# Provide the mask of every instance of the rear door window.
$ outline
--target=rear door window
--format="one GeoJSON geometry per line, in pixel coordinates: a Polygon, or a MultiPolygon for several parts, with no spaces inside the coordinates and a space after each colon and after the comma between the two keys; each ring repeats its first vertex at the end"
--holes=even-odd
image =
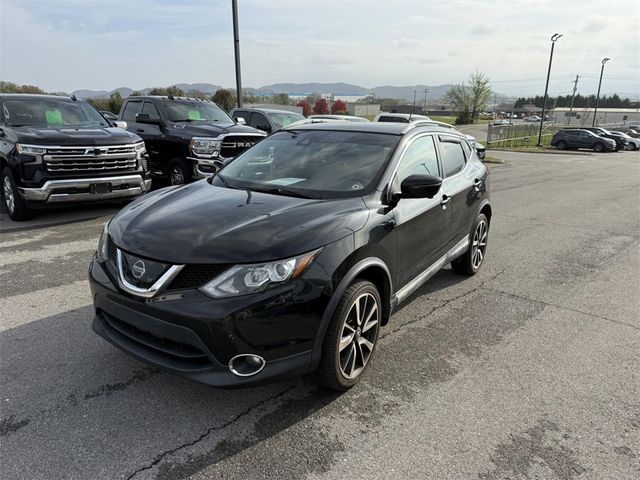
{"type": "Polygon", "coordinates": [[[452,176],[460,172],[465,167],[465,155],[460,141],[451,137],[440,137],[440,144],[441,160],[445,178],[452,176]]]}

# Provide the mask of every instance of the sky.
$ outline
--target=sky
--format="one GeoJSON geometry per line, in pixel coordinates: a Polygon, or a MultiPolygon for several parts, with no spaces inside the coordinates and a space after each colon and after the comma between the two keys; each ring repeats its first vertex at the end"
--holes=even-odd
{"type": "MultiPolygon", "coordinates": [[[[617,92],[624,96],[640,97],[640,1],[636,0],[445,0],[238,0],[243,87],[256,87],[283,82],[346,82],[368,87],[384,85],[435,85],[463,82],[472,72],[481,71],[491,79],[494,91],[509,95],[543,94],[552,33],[564,34],[556,44],[549,88],[550,95],[570,94],[576,73],[582,76],[577,87],[580,94],[596,93],[602,58],[608,57],[602,89],[603,93],[617,92]]],[[[231,87],[235,86],[231,0],[0,0],[0,76],[2,80],[37,85],[48,91],[72,91],[78,89],[113,89],[124,85],[136,89],[180,83],[206,82],[231,87]]]]}

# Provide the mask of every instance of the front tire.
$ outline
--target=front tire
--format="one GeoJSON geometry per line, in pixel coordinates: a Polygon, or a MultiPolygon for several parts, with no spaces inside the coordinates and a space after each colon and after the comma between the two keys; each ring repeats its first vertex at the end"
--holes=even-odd
{"type": "Polygon", "coordinates": [[[169,182],[171,186],[183,185],[192,182],[192,172],[190,169],[187,161],[183,159],[175,159],[170,162],[169,169],[169,182]]]}
{"type": "Polygon", "coordinates": [[[338,391],[346,391],[355,385],[359,380],[369,364],[377,342],[381,318],[382,306],[379,292],[374,284],[365,280],[356,280],[343,294],[335,310],[327,330],[323,344],[321,361],[317,372],[318,382],[327,388],[338,391]]]}
{"type": "Polygon", "coordinates": [[[598,142],[593,147],[593,151],[596,152],[603,152],[604,150],[604,146],[602,143],[598,142]]]}
{"type": "Polygon", "coordinates": [[[2,197],[6,209],[11,219],[15,221],[20,221],[32,218],[33,214],[28,208],[25,201],[19,194],[17,188],[11,169],[7,165],[0,174],[0,180],[2,187],[2,197]]]}
{"type": "Polygon", "coordinates": [[[638,148],[637,147],[635,143],[630,143],[629,145],[629,149],[630,151],[634,151],[638,148]]]}
{"type": "Polygon", "coordinates": [[[468,249],[463,255],[452,262],[451,264],[453,271],[459,274],[470,276],[475,275],[480,269],[485,257],[488,240],[489,222],[486,216],[481,213],[476,219],[473,226],[471,236],[471,242],[468,249]]]}

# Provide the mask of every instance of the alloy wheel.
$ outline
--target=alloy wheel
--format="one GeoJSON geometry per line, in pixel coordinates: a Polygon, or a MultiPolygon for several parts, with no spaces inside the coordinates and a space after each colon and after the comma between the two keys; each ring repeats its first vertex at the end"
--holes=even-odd
{"type": "Polygon", "coordinates": [[[7,175],[3,179],[3,191],[5,202],[7,209],[10,213],[13,213],[15,208],[15,202],[13,190],[10,179],[7,175]]]}
{"type": "Polygon", "coordinates": [[[485,255],[487,243],[488,231],[487,225],[485,221],[481,220],[478,224],[474,233],[472,247],[472,254],[471,259],[473,268],[477,270],[481,265],[485,255]]]}
{"type": "Polygon", "coordinates": [[[181,167],[176,165],[176,166],[172,167],[171,171],[170,178],[171,185],[180,185],[184,184],[185,180],[184,179],[184,174],[181,167]]]}
{"type": "Polygon", "coordinates": [[[354,379],[362,373],[372,354],[377,337],[380,317],[380,310],[376,298],[370,293],[363,293],[354,300],[345,319],[342,329],[338,351],[340,371],[345,378],[354,379]]]}

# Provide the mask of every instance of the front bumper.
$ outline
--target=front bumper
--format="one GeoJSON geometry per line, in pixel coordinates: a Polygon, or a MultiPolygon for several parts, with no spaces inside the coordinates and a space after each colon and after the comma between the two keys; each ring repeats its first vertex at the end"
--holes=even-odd
{"type": "Polygon", "coordinates": [[[126,294],[117,288],[111,274],[93,259],[89,275],[95,310],[93,330],[115,346],[136,358],[155,367],[216,387],[236,387],[261,384],[285,378],[301,376],[309,372],[312,362],[313,342],[328,300],[322,293],[322,288],[303,281],[272,292],[259,295],[224,299],[212,299],[195,290],[166,291],[157,298],[147,300],[126,294]],[[255,375],[244,377],[234,375],[229,368],[229,361],[238,354],[256,354],[266,359],[266,366],[255,375]]]}
{"type": "Polygon", "coordinates": [[[219,170],[219,166],[221,162],[225,162],[231,159],[216,158],[218,159],[207,159],[191,157],[187,157],[187,160],[193,161],[193,179],[200,179],[208,177],[214,174],[219,170]]]}
{"type": "Polygon", "coordinates": [[[122,198],[126,198],[138,196],[150,190],[152,180],[143,178],[140,174],[111,177],[104,177],[71,179],[47,180],[41,188],[18,188],[19,195],[27,201],[34,202],[53,203],[108,200],[122,198]],[[91,193],[92,185],[105,185],[110,186],[110,191],[102,193],[91,193]]]}

